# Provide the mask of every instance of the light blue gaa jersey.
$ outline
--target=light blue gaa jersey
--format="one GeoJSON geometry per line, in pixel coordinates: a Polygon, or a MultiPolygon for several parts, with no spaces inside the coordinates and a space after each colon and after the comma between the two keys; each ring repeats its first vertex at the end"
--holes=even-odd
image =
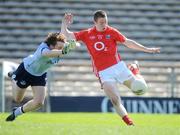
{"type": "Polygon", "coordinates": [[[35,76],[40,76],[44,74],[48,69],[59,62],[59,57],[55,58],[50,58],[43,56],[42,57],[42,52],[47,52],[51,51],[49,47],[48,47],[46,43],[42,42],[37,49],[34,54],[30,55],[27,57],[23,59],[24,66],[26,70],[26,71],[35,76]]]}

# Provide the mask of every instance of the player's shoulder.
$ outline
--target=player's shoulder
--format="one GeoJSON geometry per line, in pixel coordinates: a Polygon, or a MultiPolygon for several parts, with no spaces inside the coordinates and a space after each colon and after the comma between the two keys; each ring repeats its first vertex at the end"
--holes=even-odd
{"type": "Polygon", "coordinates": [[[120,31],[116,28],[109,26],[108,27],[109,31],[108,29],[109,33],[116,35],[119,34],[117,35],[122,35],[120,31]]]}
{"type": "Polygon", "coordinates": [[[42,41],[39,45],[40,48],[44,47],[48,47],[47,43],[43,42],[42,41]]]}
{"type": "Polygon", "coordinates": [[[108,31],[113,31],[117,32],[118,30],[115,28],[111,26],[108,26],[108,31]]]}
{"type": "Polygon", "coordinates": [[[40,50],[45,49],[50,50],[50,49],[46,43],[45,42],[41,42],[43,43],[40,43],[37,49],[40,50]]]}
{"type": "Polygon", "coordinates": [[[96,33],[95,29],[93,28],[95,27],[92,27],[84,30],[84,34],[89,34],[87,35],[94,33],[96,33]]]}
{"type": "Polygon", "coordinates": [[[86,28],[88,29],[83,29],[78,32],[80,32],[86,34],[84,33],[88,33],[92,32],[92,28],[86,28]]]}
{"type": "Polygon", "coordinates": [[[94,32],[94,27],[93,27],[86,29],[87,34],[88,33],[90,33],[94,32]]]}

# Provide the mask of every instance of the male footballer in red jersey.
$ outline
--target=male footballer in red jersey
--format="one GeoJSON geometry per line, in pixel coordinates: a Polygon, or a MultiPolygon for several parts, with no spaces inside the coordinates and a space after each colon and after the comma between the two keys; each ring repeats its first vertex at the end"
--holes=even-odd
{"type": "Polygon", "coordinates": [[[147,85],[144,79],[140,74],[138,64],[132,64],[127,67],[125,63],[122,60],[117,48],[117,44],[122,44],[129,48],[149,53],[159,53],[161,48],[148,48],[132,40],[127,38],[116,29],[108,25],[108,21],[106,11],[99,10],[94,12],[94,26],[91,28],[77,32],[72,32],[68,30],[68,26],[72,23],[73,19],[73,15],[70,13],[66,13],[62,21],[61,32],[69,39],[74,39],[78,41],[82,41],[86,46],[91,57],[93,69],[97,77],[99,77],[101,83],[105,93],[110,99],[117,113],[123,120],[127,125],[134,125],[133,121],[130,119],[126,110],[122,104],[117,85],[117,83],[123,84],[132,90],[135,94],[139,95],[144,93],[147,89],[147,85]]]}

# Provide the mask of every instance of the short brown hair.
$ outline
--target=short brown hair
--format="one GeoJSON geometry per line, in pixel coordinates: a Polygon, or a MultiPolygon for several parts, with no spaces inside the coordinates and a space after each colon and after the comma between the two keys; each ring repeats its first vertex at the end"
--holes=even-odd
{"type": "Polygon", "coordinates": [[[97,10],[96,12],[95,10],[94,17],[94,21],[97,21],[98,18],[103,18],[107,17],[107,15],[105,11],[101,10],[97,10]]]}
{"type": "Polygon", "coordinates": [[[65,36],[62,34],[58,32],[54,32],[56,33],[49,33],[44,42],[49,46],[51,45],[54,46],[56,45],[58,41],[63,42],[64,44],[65,40],[65,36]]]}

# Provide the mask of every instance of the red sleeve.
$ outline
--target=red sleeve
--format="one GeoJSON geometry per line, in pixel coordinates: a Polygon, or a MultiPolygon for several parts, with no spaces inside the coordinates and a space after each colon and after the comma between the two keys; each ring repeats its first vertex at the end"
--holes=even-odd
{"type": "Polygon", "coordinates": [[[85,35],[86,31],[84,30],[78,32],[74,32],[75,37],[77,41],[83,41],[85,39],[85,35]]]}
{"type": "Polygon", "coordinates": [[[117,30],[115,29],[113,29],[114,36],[115,40],[121,42],[121,43],[125,42],[126,38],[124,35],[117,30]]]}

